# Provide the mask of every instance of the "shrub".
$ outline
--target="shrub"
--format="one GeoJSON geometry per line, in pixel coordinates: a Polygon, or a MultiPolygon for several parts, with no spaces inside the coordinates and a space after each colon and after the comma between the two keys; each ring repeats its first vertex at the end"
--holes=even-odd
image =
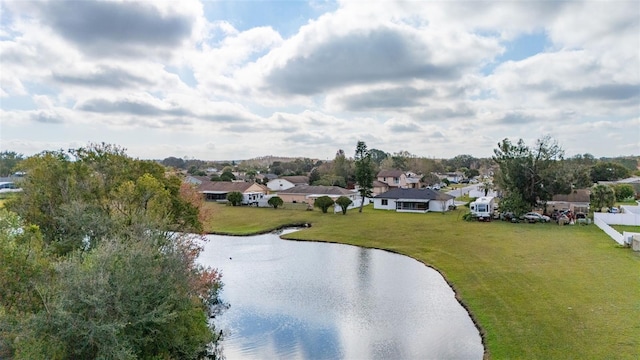
{"type": "Polygon", "coordinates": [[[276,209],[280,206],[282,206],[284,202],[283,201],[279,196],[273,196],[275,197],[271,197],[268,201],[269,206],[270,205],[275,209],[276,209]]]}
{"type": "Polygon", "coordinates": [[[227,195],[227,199],[233,206],[237,206],[242,204],[243,198],[243,194],[240,192],[235,191],[228,194],[227,195]]]}
{"type": "Polygon", "coordinates": [[[318,198],[314,201],[314,206],[319,208],[321,209],[323,213],[327,213],[328,208],[334,205],[334,200],[332,199],[328,196],[322,196],[318,198]]]}
{"type": "Polygon", "coordinates": [[[350,205],[354,202],[352,200],[345,196],[341,196],[334,202],[340,206],[342,211],[343,215],[346,215],[347,210],[349,205],[350,205]]]}

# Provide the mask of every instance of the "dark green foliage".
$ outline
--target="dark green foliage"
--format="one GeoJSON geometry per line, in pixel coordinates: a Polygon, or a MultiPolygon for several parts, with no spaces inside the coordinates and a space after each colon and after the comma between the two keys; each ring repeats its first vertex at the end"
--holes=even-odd
{"type": "Polygon", "coordinates": [[[348,207],[354,202],[352,200],[345,196],[341,196],[334,202],[337,204],[341,207],[342,214],[345,215],[346,215],[348,207]]]}
{"type": "MultiPolygon", "coordinates": [[[[2,317],[2,309],[9,314],[42,310],[42,302],[35,287],[36,283],[47,280],[51,268],[51,264],[45,253],[42,236],[37,226],[24,224],[16,214],[0,207],[0,321],[2,317]]],[[[2,322],[0,322],[0,358],[4,358],[2,354],[2,322]]]]}
{"type": "Polygon", "coordinates": [[[631,171],[619,163],[609,162],[599,162],[593,166],[591,170],[591,177],[593,182],[604,181],[613,181],[628,177],[630,176],[631,171]]]}
{"type": "Polygon", "coordinates": [[[214,340],[214,334],[209,327],[204,305],[193,292],[194,288],[189,285],[203,269],[188,267],[186,261],[192,258],[190,244],[178,238],[148,236],[143,238],[131,238],[126,241],[112,240],[101,242],[95,250],[86,253],[76,252],[59,263],[56,268],[56,283],[44,287],[49,295],[43,300],[45,307],[19,323],[18,331],[22,334],[20,341],[15,343],[17,358],[67,358],[90,359],[103,358],[128,359],[158,357],[167,358],[196,359],[208,343],[214,340]]]}
{"type": "Polygon", "coordinates": [[[432,173],[428,173],[421,178],[421,182],[422,182],[428,186],[432,186],[433,185],[438,184],[441,182],[440,178],[436,175],[432,173]]]}
{"type": "Polygon", "coordinates": [[[316,169],[314,169],[310,172],[309,177],[309,184],[313,184],[321,179],[321,176],[318,170],[316,169]]]}
{"type": "Polygon", "coordinates": [[[337,186],[345,188],[346,186],[346,182],[344,178],[343,177],[329,174],[325,174],[327,175],[323,175],[321,179],[316,181],[312,183],[312,185],[333,186],[337,186]]]}
{"type": "MultiPolygon", "coordinates": [[[[447,171],[463,171],[464,168],[468,171],[471,169],[476,169],[479,163],[479,159],[467,154],[458,155],[451,159],[445,160],[444,159],[443,164],[447,171]]],[[[473,177],[468,175],[464,175],[468,177],[473,177]]],[[[476,174],[472,176],[477,176],[476,174]]]]}
{"type": "Polygon", "coordinates": [[[615,196],[616,196],[616,200],[620,202],[630,198],[634,197],[635,193],[635,191],[632,185],[628,184],[618,184],[614,186],[615,196]]]}
{"type": "Polygon", "coordinates": [[[327,213],[327,211],[330,207],[334,205],[334,200],[332,199],[328,196],[322,196],[318,198],[317,198],[314,203],[314,207],[316,207],[320,208],[323,213],[327,213]]]}
{"type": "Polygon", "coordinates": [[[592,189],[590,196],[590,202],[591,208],[595,211],[601,211],[603,207],[613,207],[615,200],[615,192],[613,188],[607,185],[595,185],[592,189]]]}
{"type": "Polygon", "coordinates": [[[500,170],[495,177],[498,185],[507,193],[515,193],[531,207],[535,206],[540,202],[544,202],[551,199],[554,194],[569,193],[571,189],[571,179],[567,176],[563,166],[563,151],[555,140],[547,136],[537,140],[533,149],[526,146],[521,138],[516,145],[505,138],[494,151],[494,161],[499,165],[500,170]]]}
{"type": "Polygon", "coordinates": [[[276,209],[284,204],[283,199],[278,196],[273,196],[268,200],[268,204],[272,206],[275,210],[276,209]]]}
{"type": "MultiPolygon", "coordinates": [[[[375,176],[371,155],[367,148],[366,144],[362,141],[358,141],[355,153],[355,166],[356,170],[355,175],[355,179],[358,185],[358,190],[362,199],[359,212],[362,212],[365,198],[372,196],[373,183],[375,176]]],[[[346,213],[346,209],[343,208],[343,213],[346,213]]]]}
{"type": "Polygon", "coordinates": [[[200,195],[185,197],[182,180],[174,176],[165,176],[164,167],[157,163],[129,158],[119,147],[102,144],[68,151],[44,152],[23,161],[19,167],[28,173],[22,184],[24,191],[5,204],[19,215],[21,232],[15,231],[17,220],[0,211],[0,357],[20,359],[72,359],[197,358],[216,334],[207,324],[208,304],[214,303],[221,284],[217,272],[200,267],[195,261],[200,249],[194,238],[174,236],[170,234],[202,231],[199,209],[193,199],[202,200],[200,195]]]}
{"type": "Polygon", "coordinates": [[[167,230],[198,232],[203,228],[200,222],[193,218],[193,206],[179,197],[181,180],[174,176],[165,176],[165,168],[156,162],[139,160],[128,157],[123,149],[113,145],[103,143],[66,151],[44,152],[28,158],[20,163],[19,169],[29,174],[20,183],[24,191],[5,205],[28,222],[40,226],[46,244],[54,244],[61,255],[86,245],[81,242],[87,237],[90,247],[101,238],[114,234],[123,226],[131,225],[134,219],[149,215],[160,221],[158,225],[167,230]],[[113,221],[122,222],[114,225],[113,221]]]}
{"type": "Polygon", "coordinates": [[[504,212],[513,212],[517,217],[531,210],[531,205],[523,199],[520,194],[516,192],[512,192],[503,197],[500,202],[500,210],[504,212]]]}
{"type": "Polygon", "coordinates": [[[186,162],[181,158],[172,157],[168,157],[164,159],[161,162],[163,166],[172,167],[179,169],[185,169],[186,167],[186,162]]]}
{"type": "Polygon", "coordinates": [[[465,168],[464,169],[463,171],[466,178],[472,178],[477,176],[480,175],[479,170],[475,169],[471,169],[465,168]]]}
{"type": "Polygon", "coordinates": [[[391,157],[392,162],[391,167],[394,169],[399,169],[404,171],[408,170],[408,162],[411,157],[414,157],[406,151],[402,151],[398,153],[394,153],[391,157]]]}
{"type": "Polygon", "coordinates": [[[220,181],[222,181],[231,182],[231,181],[236,179],[235,175],[230,171],[224,171],[220,176],[220,181]]]}
{"type": "Polygon", "coordinates": [[[383,161],[389,157],[389,154],[383,151],[376,149],[370,149],[369,151],[371,158],[372,162],[379,166],[383,161]]]}
{"type": "Polygon", "coordinates": [[[24,156],[13,151],[2,151],[0,154],[0,176],[5,177],[13,174],[15,170],[18,163],[24,159],[24,156]]]}
{"type": "Polygon", "coordinates": [[[235,191],[227,194],[227,199],[232,205],[233,206],[238,206],[242,204],[243,199],[243,195],[241,192],[235,191]]]}

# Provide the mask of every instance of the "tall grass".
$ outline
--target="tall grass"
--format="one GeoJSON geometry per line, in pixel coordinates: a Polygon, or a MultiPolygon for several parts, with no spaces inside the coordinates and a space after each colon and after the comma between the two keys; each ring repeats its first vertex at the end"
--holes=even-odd
{"type": "Polygon", "coordinates": [[[443,274],[481,328],[489,357],[499,359],[637,359],[640,352],[640,254],[619,246],[595,226],[559,226],[552,224],[515,224],[503,222],[482,223],[461,221],[462,210],[446,213],[409,214],[365,208],[363,214],[351,209],[346,215],[291,209],[234,208],[211,204],[214,216],[206,228],[210,231],[240,234],[262,232],[292,223],[311,223],[312,227],[285,236],[292,239],[335,242],[388,250],[407,255],[435,268],[443,274]]]}

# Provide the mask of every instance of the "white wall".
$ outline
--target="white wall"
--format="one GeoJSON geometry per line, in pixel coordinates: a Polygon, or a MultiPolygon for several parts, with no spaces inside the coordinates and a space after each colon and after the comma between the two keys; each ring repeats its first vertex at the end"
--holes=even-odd
{"type": "Polygon", "coordinates": [[[640,226],[640,214],[633,213],[629,211],[615,214],[607,213],[594,213],[594,220],[599,219],[607,224],[614,225],[623,225],[640,226]]]}
{"type": "Polygon", "coordinates": [[[295,185],[287,180],[283,179],[275,179],[270,181],[265,185],[272,191],[280,191],[289,189],[294,187],[295,185]]]}
{"type": "MultiPolygon", "coordinates": [[[[624,245],[624,240],[623,235],[611,227],[600,218],[594,216],[594,223],[608,235],[619,244],[624,245]]],[[[598,213],[593,214],[597,216],[598,213]]]]}
{"type": "Polygon", "coordinates": [[[396,210],[396,203],[394,199],[385,199],[388,201],[388,205],[382,205],[382,199],[377,198],[373,198],[374,208],[375,209],[392,210],[396,210]]]}
{"type": "Polygon", "coordinates": [[[440,212],[447,211],[449,206],[454,204],[454,199],[449,199],[451,200],[444,201],[444,202],[440,200],[430,200],[429,203],[429,211],[440,212]]]}

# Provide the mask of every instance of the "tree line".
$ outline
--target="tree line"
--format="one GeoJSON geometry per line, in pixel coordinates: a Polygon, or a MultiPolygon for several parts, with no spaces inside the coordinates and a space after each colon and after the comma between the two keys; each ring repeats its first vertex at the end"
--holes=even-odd
{"type": "MultiPolygon", "coordinates": [[[[590,188],[595,183],[599,181],[612,181],[627,177],[633,173],[638,174],[637,168],[633,171],[618,163],[597,160],[589,154],[578,155],[568,159],[564,159],[564,151],[557,141],[548,135],[537,140],[534,145],[528,146],[521,138],[516,144],[507,139],[502,140],[494,151],[493,159],[498,166],[495,172],[494,180],[496,184],[504,193],[500,205],[502,210],[511,211],[520,214],[544,204],[558,194],[569,194],[578,189],[590,188]]],[[[597,209],[607,206],[613,206],[616,190],[620,201],[633,196],[635,192],[631,185],[620,184],[613,188],[606,185],[596,185],[592,190],[592,199],[599,199],[594,204],[597,209]]]]}
{"type": "Polygon", "coordinates": [[[201,211],[202,197],[178,177],[167,175],[163,166],[156,162],[133,159],[122,148],[107,144],[93,144],[87,147],[63,151],[46,151],[22,160],[16,167],[28,175],[21,181],[22,192],[7,200],[4,209],[0,209],[0,358],[18,359],[167,358],[195,359],[216,356],[211,348],[221,336],[208,321],[219,302],[218,295],[222,282],[217,270],[200,266],[196,261],[202,245],[201,238],[185,233],[201,233],[207,211],[201,211]]]}

